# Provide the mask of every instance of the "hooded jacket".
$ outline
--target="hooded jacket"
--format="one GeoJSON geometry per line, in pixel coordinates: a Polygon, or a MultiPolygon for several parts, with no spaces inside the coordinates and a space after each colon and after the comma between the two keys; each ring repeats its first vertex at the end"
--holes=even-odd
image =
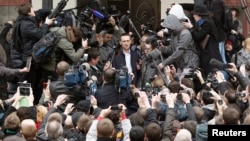
{"type": "Polygon", "coordinates": [[[168,15],[165,19],[163,25],[165,27],[169,29],[171,33],[171,39],[170,46],[168,47],[163,48],[162,51],[163,54],[168,56],[167,59],[163,61],[164,66],[165,65],[169,65],[175,63],[176,63],[178,67],[182,69],[184,68],[188,68],[192,67],[193,68],[197,68],[199,65],[199,57],[193,40],[190,31],[182,26],[178,18],[174,15],[168,15]]]}
{"type": "MultiPolygon", "coordinates": [[[[56,27],[50,28],[50,32],[57,31],[62,37],[57,44],[57,45],[54,49],[51,54],[51,61],[48,63],[42,65],[43,68],[50,71],[55,71],[56,67],[57,60],[56,59],[56,55],[61,55],[65,54],[68,58],[71,61],[75,63],[76,62],[83,56],[84,50],[83,48],[79,48],[78,50],[75,50],[73,46],[73,43],[68,40],[67,38],[65,26],[61,27],[56,27]],[[63,52],[63,54],[56,54],[56,48],[60,48],[63,52]]],[[[59,60],[57,61],[61,61],[63,60],[59,60]]]]}

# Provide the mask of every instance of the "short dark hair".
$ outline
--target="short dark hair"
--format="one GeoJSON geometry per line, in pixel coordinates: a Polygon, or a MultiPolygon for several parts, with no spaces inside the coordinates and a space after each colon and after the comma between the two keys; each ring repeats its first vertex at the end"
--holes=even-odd
{"type": "Polygon", "coordinates": [[[109,83],[111,82],[115,82],[115,77],[116,71],[114,69],[110,68],[109,68],[105,70],[103,74],[104,80],[109,83]]]}
{"type": "Polygon", "coordinates": [[[130,141],[144,141],[144,135],[145,133],[143,127],[136,125],[132,127],[129,134],[130,136],[130,141]]]}
{"type": "Polygon", "coordinates": [[[88,56],[87,60],[88,62],[92,60],[92,59],[96,59],[99,55],[100,57],[100,53],[98,49],[93,49],[91,48],[88,52],[88,56]]]}
{"type": "Polygon", "coordinates": [[[230,90],[225,91],[225,96],[229,104],[230,103],[235,103],[237,99],[236,91],[232,89],[228,89],[230,90]]]}
{"type": "Polygon", "coordinates": [[[210,98],[212,97],[212,95],[209,91],[205,90],[202,90],[201,93],[202,99],[205,105],[209,104],[213,104],[214,103],[214,99],[210,98]]]}
{"type": "Polygon", "coordinates": [[[160,141],[162,136],[162,129],[159,124],[153,123],[153,122],[149,124],[148,124],[145,129],[145,132],[147,137],[149,141],[160,141]]]}
{"type": "Polygon", "coordinates": [[[131,35],[130,35],[127,33],[122,33],[120,36],[120,41],[122,37],[125,36],[129,36],[131,39],[131,35]]]}
{"type": "Polygon", "coordinates": [[[226,108],[223,112],[223,115],[222,115],[224,122],[224,124],[238,124],[238,123],[240,119],[240,115],[239,110],[238,112],[235,108],[231,107],[226,108]]]}
{"type": "Polygon", "coordinates": [[[237,8],[233,7],[229,10],[237,12],[236,13],[236,15],[234,16],[239,17],[240,12],[237,8]]]}
{"type": "Polygon", "coordinates": [[[113,110],[115,111],[112,110],[107,117],[108,118],[112,121],[114,125],[119,123],[120,117],[120,111],[118,110],[113,110]]]}
{"type": "Polygon", "coordinates": [[[177,81],[171,81],[169,84],[169,88],[170,92],[174,93],[178,93],[180,89],[180,83],[177,81]]]}
{"type": "Polygon", "coordinates": [[[18,14],[20,15],[27,16],[30,11],[31,13],[31,9],[32,5],[29,3],[23,3],[25,4],[21,4],[18,8],[18,14]]]}
{"type": "Polygon", "coordinates": [[[127,118],[130,119],[131,125],[134,126],[144,126],[144,120],[142,116],[137,112],[132,114],[127,118]]]}
{"type": "Polygon", "coordinates": [[[186,79],[185,77],[181,79],[181,84],[185,85],[186,87],[194,89],[194,83],[191,79],[187,78],[186,79]]]}

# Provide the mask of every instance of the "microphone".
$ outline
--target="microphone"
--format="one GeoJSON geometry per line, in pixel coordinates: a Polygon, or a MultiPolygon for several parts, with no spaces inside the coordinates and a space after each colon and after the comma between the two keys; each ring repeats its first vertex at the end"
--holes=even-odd
{"type": "Polygon", "coordinates": [[[105,19],[105,16],[101,13],[96,10],[92,10],[93,15],[94,15],[100,19],[103,20],[105,19]]]}
{"type": "Polygon", "coordinates": [[[80,64],[83,66],[84,70],[89,71],[90,70],[90,66],[89,63],[85,63],[87,62],[80,64]]]}
{"type": "Polygon", "coordinates": [[[150,53],[149,51],[148,58],[152,59],[156,59],[160,57],[161,55],[161,51],[158,49],[156,49],[152,50],[150,53]]]}
{"type": "Polygon", "coordinates": [[[225,63],[219,61],[216,59],[212,58],[209,63],[211,66],[220,70],[225,70],[231,66],[227,64],[223,64],[225,63]]]}
{"type": "Polygon", "coordinates": [[[94,75],[92,75],[91,77],[91,81],[92,79],[95,83],[97,81],[97,77],[94,75]]]}

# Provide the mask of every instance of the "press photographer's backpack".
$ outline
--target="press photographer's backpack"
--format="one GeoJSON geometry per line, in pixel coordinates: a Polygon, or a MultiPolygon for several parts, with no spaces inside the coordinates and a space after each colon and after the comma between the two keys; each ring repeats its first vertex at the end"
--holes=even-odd
{"type": "Polygon", "coordinates": [[[54,47],[56,47],[57,43],[58,43],[62,36],[56,31],[52,31],[54,32],[50,32],[43,36],[39,41],[35,43],[33,47],[32,54],[34,61],[37,63],[43,64],[49,61],[50,61],[51,57],[51,53],[54,47]]]}

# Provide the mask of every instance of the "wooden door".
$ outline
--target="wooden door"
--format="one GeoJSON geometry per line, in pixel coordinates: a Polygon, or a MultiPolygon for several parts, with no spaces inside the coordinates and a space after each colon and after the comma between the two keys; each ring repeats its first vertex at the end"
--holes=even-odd
{"type": "Polygon", "coordinates": [[[141,24],[149,23],[154,26],[152,27],[155,29],[159,27],[160,25],[160,16],[161,8],[160,0],[130,0],[130,6],[131,18],[135,26],[138,30],[140,32],[141,32],[140,27],[141,24]]]}

